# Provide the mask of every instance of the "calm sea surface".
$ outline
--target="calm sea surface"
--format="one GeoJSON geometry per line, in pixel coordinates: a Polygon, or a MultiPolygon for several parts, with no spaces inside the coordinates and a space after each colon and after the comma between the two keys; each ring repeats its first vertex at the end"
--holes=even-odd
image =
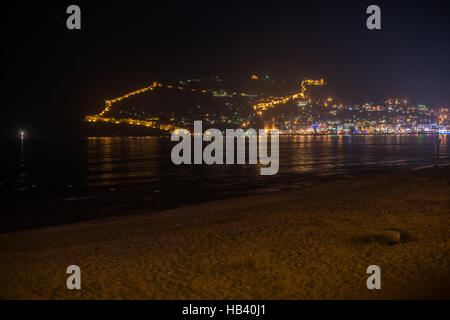
{"type": "Polygon", "coordinates": [[[139,210],[151,211],[186,204],[191,204],[207,200],[304,187],[337,176],[361,175],[370,172],[414,168],[450,162],[450,137],[442,135],[438,156],[435,150],[436,137],[425,135],[405,136],[300,136],[280,137],[280,165],[278,174],[273,176],[260,176],[260,165],[172,165],[170,158],[170,151],[174,144],[166,137],[115,137],[44,141],[29,139],[4,143],[4,162],[0,177],[0,194],[7,210],[2,210],[2,232],[44,225],[80,221],[93,218],[122,214],[139,210]]]}

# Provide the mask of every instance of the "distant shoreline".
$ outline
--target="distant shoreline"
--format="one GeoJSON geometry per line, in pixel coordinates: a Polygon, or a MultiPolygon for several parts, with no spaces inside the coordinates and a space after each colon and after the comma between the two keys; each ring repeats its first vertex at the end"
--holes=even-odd
{"type": "MultiPolygon", "coordinates": [[[[439,135],[446,135],[450,133],[408,133],[396,134],[392,133],[380,134],[350,134],[352,135],[346,134],[326,134],[322,133],[314,134],[304,134],[280,133],[279,136],[346,136],[344,137],[361,136],[407,136],[424,135],[428,136],[439,135]]],[[[169,137],[171,134],[161,134],[159,135],[125,135],[101,136],[103,135],[96,136],[90,135],[92,136],[83,136],[86,138],[115,138],[138,137],[169,137]]]]}

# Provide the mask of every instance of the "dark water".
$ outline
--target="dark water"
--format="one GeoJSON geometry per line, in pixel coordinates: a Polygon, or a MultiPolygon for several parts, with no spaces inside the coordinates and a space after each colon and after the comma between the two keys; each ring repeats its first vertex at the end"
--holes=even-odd
{"type": "Polygon", "coordinates": [[[360,175],[369,172],[413,168],[449,162],[450,138],[444,135],[440,136],[441,142],[438,157],[433,143],[437,137],[423,135],[405,136],[302,136],[280,137],[280,169],[276,176],[260,176],[260,165],[172,165],[170,158],[170,152],[173,145],[167,137],[93,138],[65,141],[60,140],[44,141],[28,139],[6,143],[3,148],[6,152],[0,178],[0,192],[3,203],[1,232],[46,225],[71,222],[144,210],[149,211],[215,199],[303,187],[337,176],[360,175]]]}

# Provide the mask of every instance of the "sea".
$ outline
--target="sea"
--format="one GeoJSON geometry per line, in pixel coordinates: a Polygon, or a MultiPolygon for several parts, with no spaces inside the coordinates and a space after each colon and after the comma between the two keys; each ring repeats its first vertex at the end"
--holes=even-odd
{"type": "Polygon", "coordinates": [[[441,141],[437,151],[436,144],[437,135],[386,135],[366,136],[297,135],[293,136],[280,136],[279,149],[279,169],[276,175],[266,176],[260,174],[261,164],[225,165],[174,165],[171,160],[171,151],[176,142],[172,142],[169,137],[89,137],[73,139],[39,139],[27,138],[2,142],[4,150],[0,178],[0,195],[3,203],[0,217],[2,233],[58,224],[63,224],[136,213],[148,214],[165,209],[215,200],[303,188],[332,179],[343,177],[353,177],[378,172],[389,172],[401,170],[414,170],[439,165],[447,165],[450,161],[450,138],[447,134],[438,136],[441,141]]]}

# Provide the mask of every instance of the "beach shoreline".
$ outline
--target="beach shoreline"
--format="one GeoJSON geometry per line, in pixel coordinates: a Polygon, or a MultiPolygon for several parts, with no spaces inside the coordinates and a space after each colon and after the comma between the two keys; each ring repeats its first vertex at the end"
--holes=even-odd
{"type": "Polygon", "coordinates": [[[207,202],[146,214],[144,210],[137,211],[135,215],[103,218],[74,224],[53,226],[9,233],[0,235],[1,299],[391,299],[450,298],[448,290],[450,282],[450,209],[450,167],[446,166],[334,179],[307,188],[207,202]],[[68,290],[66,286],[66,268],[70,265],[79,265],[82,273],[82,290],[68,290]],[[367,267],[374,264],[380,266],[382,275],[382,290],[368,290],[366,286],[367,267]],[[401,241],[394,244],[382,238],[388,229],[398,232],[401,241]]]}

